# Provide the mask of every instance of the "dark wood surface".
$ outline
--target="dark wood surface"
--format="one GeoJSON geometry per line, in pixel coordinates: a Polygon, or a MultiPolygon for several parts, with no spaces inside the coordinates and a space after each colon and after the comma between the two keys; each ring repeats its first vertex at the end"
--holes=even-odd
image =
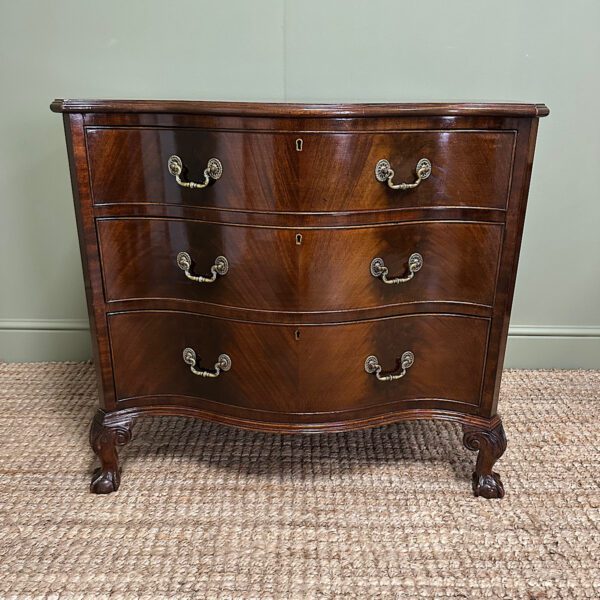
{"type": "Polygon", "coordinates": [[[236,226],[177,219],[130,218],[126,219],[100,219],[97,223],[106,297],[107,301],[168,298],[268,311],[301,312],[339,311],[422,302],[449,302],[490,306],[493,302],[499,254],[503,232],[502,224],[451,222],[414,222],[375,227],[303,229],[236,226]],[[182,250],[193,258],[192,275],[208,276],[217,256],[225,256],[229,263],[229,272],[212,283],[200,283],[188,280],[175,261],[182,250]],[[408,259],[414,253],[421,253],[424,264],[409,282],[398,284],[387,284],[370,273],[371,260],[382,257],[392,277],[407,277],[408,259]]]}
{"type": "Polygon", "coordinates": [[[476,496],[501,497],[505,489],[492,467],[506,447],[497,401],[538,122],[548,111],[544,105],[506,104],[298,105],[131,101],[54,101],[52,109],[64,115],[101,401],[91,432],[91,444],[102,462],[91,489],[101,494],[116,490],[120,480],[116,448],[130,440],[134,420],[141,415],[182,414],[253,429],[287,432],[338,431],[415,418],[443,418],[463,423],[467,448],[479,451],[473,484],[476,496]],[[172,152],[181,156],[187,168],[185,176],[199,180],[208,159],[216,155],[223,163],[223,177],[202,191],[179,188],[165,165],[172,152]],[[433,164],[432,175],[414,190],[392,190],[375,179],[374,168],[380,157],[391,161],[396,181],[413,182],[416,162],[426,156],[433,164]],[[174,262],[180,250],[193,256],[192,273],[205,276],[217,255],[227,256],[231,271],[210,285],[189,281],[174,262]],[[407,283],[388,286],[368,272],[374,256],[383,258],[393,277],[407,275],[407,259],[413,251],[422,254],[425,266],[407,283]],[[212,379],[194,376],[182,359],[183,347],[195,348],[201,368],[212,366],[221,352],[232,356],[232,369],[212,379]],[[385,372],[399,373],[397,360],[406,349],[415,353],[415,362],[401,379],[383,383],[363,369],[367,354],[377,355],[385,372]],[[303,139],[303,151],[296,151],[296,139],[303,139]]]}
{"type": "Polygon", "coordinates": [[[88,128],[87,136],[94,204],[135,203],[162,203],[252,211],[331,212],[393,209],[398,207],[465,206],[505,209],[507,201],[515,140],[514,131],[479,131],[367,133],[255,132],[210,131],[189,129],[138,128],[108,129],[88,128]],[[170,155],[178,155],[187,169],[186,179],[200,182],[208,160],[216,156],[223,165],[223,176],[205,189],[188,189],[180,187],[166,168],[170,155]],[[394,182],[414,183],[417,162],[426,157],[432,164],[432,174],[414,190],[393,190],[374,177],[375,166],[380,159],[387,159],[395,170],[394,182]],[[295,150],[297,139],[302,139],[302,151],[295,150]]]}
{"type": "Polygon", "coordinates": [[[493,471],[494,463],[503,455],[507,446],[507,441],[502,422],[488,429],[484,429],[471,425],[463,425],[463,442],[466,448],[470,450],[478,451],[478,455],[475,470],[472,477],[473,489],[475,496],[481,496],[487,498],[502,498],[505,494],[504,486],[498,473],[493,471]]]}
{"type": "Polygon", "coordinates": [[[401,406],[402,401],[419,401],[423,407],[431,406],[431,400],[444,409],[446,400],[455,405],[463,403],[475,406],[479,405],[489,319],[453,315],[424,314],[342,324],[293,326],[234,321],[169,311],[134,311],[109,315],[109,323],[118,407],[144,404],[144,398],[161,396],[165,402],[186,398],[202,407],[203,399],[248,410],[248,416],[254,419],[261,411],[281,414],[276,420],[293,421],[297,415],[304,415],[312,421],[338,420],[341,412],[355,412],[368,407],[378,407],[381,413],[390,409],[387,405],[401,406]],[[405,351],[413,351],[416,360],[403,378],[396,381],[382,382],[364,370],[365,359],[372,354],[380,359],[384,371],[396,372],[396,362],[405,351]],[[213,380],[192,374],[181,353],[188,347],[195,349],[199,363],[198,368],[211,369],[221,353],[231,356],[232,368],[213,380]]]}
{"type": "Polygon", "coordinates": [[[325,118],[340,117],[367,117],[472,115],[479,116],[496,116],[541,117],[549,114],[548,108],[543,104],[512,103],[502,102],[443,102],[395,103],[321,104],[231,102],[147,100],[72,99],[56,99],[51,104],[50,109],[55,112],[90,113],[166,113],[256,116],[316,116],[325,118]]]}

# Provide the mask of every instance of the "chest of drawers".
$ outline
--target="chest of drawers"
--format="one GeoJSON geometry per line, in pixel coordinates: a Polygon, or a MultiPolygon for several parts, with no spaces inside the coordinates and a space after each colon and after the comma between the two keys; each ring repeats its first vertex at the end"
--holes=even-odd
{"type": "Polygon", "coordinates": [[[504,496],[503,484],[492,468],[507,446],[497,402],[538,121],[549,110],[542,104],[428,104],[310,105],[194,102],[55,100],[50,108],[63,112],[101,402],[91,426],[90,442],[101,463],[92,480],[93,493],[117,491],[120,481],[117,448],[129,442],[137,417],[181,414],[252,429],[285,433],[315,433],[347,430],[412,419],[446,419],[462,423],[466,448],[478,451],[473,480],[474,494],[490,498],[504,496]]]}

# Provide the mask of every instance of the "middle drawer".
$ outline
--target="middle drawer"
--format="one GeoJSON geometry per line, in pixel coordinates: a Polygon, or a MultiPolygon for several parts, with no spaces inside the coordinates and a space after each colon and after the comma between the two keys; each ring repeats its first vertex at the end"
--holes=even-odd
{"type": "Polygon", "coordinates": [[[290,312],[316,312],[360,309],[432,301],[466,303],[490,306],[493,301],[503,224],[447,221],[441,222],[414,222],[380,226],[345,228],[300,229],[217,224],[188,220],[149,218],[105,218],[97,221],[104,284],[107,301],[142,299],[179,299],[247,309],[290,312]]]}

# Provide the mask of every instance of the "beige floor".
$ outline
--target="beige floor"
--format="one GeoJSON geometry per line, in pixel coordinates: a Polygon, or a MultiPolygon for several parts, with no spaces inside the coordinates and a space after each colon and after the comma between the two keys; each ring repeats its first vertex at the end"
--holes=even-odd
{"type": "Polygon", "coordinates": [[[91,496],[86,489],[94,461],[87,444],[87,429],[96,398],[92,368],[86,364],[0,365],[0,598],[366,598],[600,598],[600,372],[508,371],[503,382],[501,406],[509,441],[508,451],[498,465],[508,492],[503,501],[476,499],[470,495],[469,482],[474,455],[462,448],[459,427],[448,423],[417,422],[346,434],[288,437],[244,432],[216,425],[173,418],[140,421],[134,441],[123,452],[124,475],[120,492],[106,497],[91,496]]]}

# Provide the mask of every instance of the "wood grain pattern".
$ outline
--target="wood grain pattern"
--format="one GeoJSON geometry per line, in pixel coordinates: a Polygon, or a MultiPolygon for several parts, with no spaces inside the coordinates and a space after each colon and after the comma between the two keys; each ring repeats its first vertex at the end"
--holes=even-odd
{"type": "Polygon", "coordinates": [[[292,133],[223,132],[179,129],[104,129],[88,128],[87,133],[94,204],[131,203],[161,203],[255,211],[331,212],[438,206],[471,206],[503,209],[506,205],[515,137],[512,131],[402,132],[381,134],[315,133],[300,131],[292,133]],[[206,189],[188,189],[178,186],[166,167],[170,155],[179,155],[187,169],[186,178],[199,182],[209,159],[216,156],[223,165],[223,176],[206,189]],[[375,179],[374,170],[379,159],[388,159],[395,171],[395,181],[414,182],[417,161],[425,157],[432,163],[432,175],[416,189],[404,191],[394,190],[375,179]],[[303,151],[296,151],[296,139],[303,139],[303,151]]]}
{"type": "Polygon", "coordinates": [[[100,410],[92,425],[91,442],[103,465],[93,480],[93,492],[113,492],[121,481],[116,447],[131,438],[131,427],[138,415],[185,415],[253,429],[295,433],[345,430],[416,418],[452,419],[465,425],[465,446],[479,451],[473,482],[475,495],[501,498],[505,489],[492,467],[507,446],[497,404],[539,117],[549,114],[545,105],[505,104],[304,105],[188,102],[55,100],[51,109],[63,113],[100,391],[100,410]],[[209,157],[216,156],[223,161],[224,176],[205,190],[182,190],[167,171],[166,160],[172,152],[182,156],[190,177],[199,179],[209,157]],[[413,181],[416,162],[424,156],[433,162],[432,176],[412,191],[394,191],[374,179],[374,166],[381,157],[391,161],[397,181],[413,181]],[[179,250],[192,254],[194,274],[205,275],[216,255],[228,256],[231,272],[206,287],[187,280],[174,261],[179,250]],[[392,276],[406,275],[406,261],[412,252],[423,254],[424,266],[409,283],[390,287],[369,275],[369,264],[376,255],[383,258],[392,276]],[[394,370],[404,350],[412,350],[417,360],[401,380],[383,383],[364,371],[365,356],[375,353],[385,370],[394,370]],[[210,367],[222,351],[232,356],[233,369],[212,380],[193,375],[181,357],[184,346],[195,348],[202,367],[210,367]],[[303,141],[302,152],[295,150],[298,137],[303,141]]]}
{"type": "Polygon", "coordinates": [[[197,405],[202,406],[203,399],[259,411],[287,413],[291,421],[297,413],[333,413],[334,418],[341,411],[384,405],[399,401],[437,399],[441,407],[445,400],[474,405],[479,404],[489,320],[485,319],[447,315],[418,315],[347,324],[298,327],[240,322],[167,311],[143,311],[110,315],[109,319],[117,397],[119,401],[154,396],[167,396],[197,398],[197,405]],[[394,371],[397,359],[407,350],[414,352],[415,362],[402,380],[382,383],[364,371],[364,360],[370,355],[377,355],[385,371],[394,371]],[[186,347],[194,349],[200,361],[199,368],[212,369],[219,354],[226,353],[232,358],[232,369],[213,380],[193,375],[181,356],[186,347]]]}
{"type": "Polygon", "coordinates": [[[484,389],[483,414],[490,415],[496,414],[510,320],[519,254],[523,231],[538,123],[538,120],[525,120],[519,126],[518,141],[515,151],[515,164],[519,166],[514,171],[511,184],[511,190],[506,218],[506,227],[500,262],[488,352],[484,389]]]}
{"type": "Polygon", "coordinates": [[[102,219],[98,221],[98,233],[102,258],[104,283],[107,300],[166,298],[269,311],[314,312],[347,310],[422,302],[447,302],[492,305],[503,227],[499,224],[447,222],[407,223],[389,226],[355,228],[293,229],[223,225],[172,219],[130,219],[102,219]],[[229,272],[211,284],[189,281],[176,264],[177,253],[187,251],[194,261],[192,273],[206,277],[217,256],[224,255],[229,260],[229,272]],[[410,282],[396,285],[385,284],[370,274],[370,262],[376,257],[382,257],[392,276],[407,276],[409,256],[416,251],[423,256],[424,265],[410,282]]]}
{"type": "Polygon", "coordinates": [[[381,133],[403,131],[511,131],[518,129],[519,123],[530,120],[524,116],[504,115],[455,115],[419,116],[395,115],[387,117],[377,116],[340,116],[330,112],[329,118],[302,113],[278,116],[258,115],[222,115],[191,113],[136,112],[132,113],[120,112],[116,113],[97,112],[82,114],[86,128],[130,128],[135,127],[215,130],[237,132],[262,132],[293,133],[298,132],[381,133]]]}
{"type": "Polygon", "coordinates": [[[87,165],[88,158],[82,116],[77,114],[65,114],[63,118],[75,211],[83,270],[86,296],[92,341],[93,360],[98,374],[100,407],[106,409],[115,408],[113,372],[109,352],[109,341],[101,273],[100,256],[97,241],[90,190],[89,172],[87,165]]]}

